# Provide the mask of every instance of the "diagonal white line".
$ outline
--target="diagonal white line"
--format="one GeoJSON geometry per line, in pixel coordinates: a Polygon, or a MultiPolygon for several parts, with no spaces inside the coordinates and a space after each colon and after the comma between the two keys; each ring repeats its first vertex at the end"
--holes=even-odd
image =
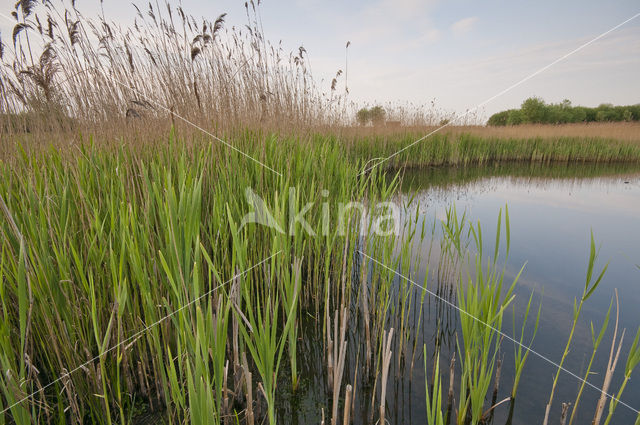
{"type": "MultiPolygon", "coordinates": [[[[530,348],[501,331],[480,319],[472,315],[459,307],[455,304],[449,301],[403,275],[363,252],[358,250],[360,254],[412,284],[418,288],[423,290],[433,297],[438,299],[459,312],[471,318],[481,324],[493,330],[503,337],[511,341],[545,361],[560,369],[566,373],[596,390],[602,394],[602,389],[594,385],[545,356],[530,348]]],[[[605,393],[606,396],[636,413],[640,415],[640,411],[634,408],[612,395],[605,393]]]]}
{"type": "MultiPolygon", "coordinates": [[[[130,86],[107,74],[103,71],[96,67],[90,67],[97,71],[107,78],[119,85],[128,89],[147,100],[148,102],[153,104],[157,107],[169,113],[197,129],[221,143],[251,160],[257,163],[281,177],[282,177],[282,174],[267,165],[244,152],[227,142],[189,120],[175,113],[165,106],[154,100],[150,99],[138,90],[130,86]]],[[[12,22],[14,21],[4,14],[0,13],[0,16],[12,22]]],[[[236,70],[236,74],[246,63],[236,70]]],[[[85,72],[89,69],[84,69],[79,72],[85,72]]]]}
{"type": "Polygon", "coordinates": [[[461,119],[474,112],[501,96],[531,79],[555,65],[597,41],[626,24],[640,16],[640,12],[631,17],[576,48],[555,60],[549,64],[541,68],[489,98],[473,108],[468,110],[463,114],[456,117],[450,121],[418,139],[410,144],[402,148],[396,152],[362,171],[359,175],[363,175],[372,169],[394,157],[443,129],[450,126],[461,119]]]}
{"type": "Polygon", "coordinates": [[[0,416],[17,405],[22,403],[37,394],[42,392],[49,387],[89,365],[111,351],[131,341],[135,341],[138,337],[177,313],[192,305],[221,287],[232,281],[234,279],[247,273],[253,269],[261,265],[282,252],[281,250],[277,252],[250,267],[242,272],[238,273],[228,280],[210,290],[155,322],[149,325],[117,344],[68,372],[62,374],[56,379],[50,382],[34,392],[15,402],[0,412],[0,416]]]}

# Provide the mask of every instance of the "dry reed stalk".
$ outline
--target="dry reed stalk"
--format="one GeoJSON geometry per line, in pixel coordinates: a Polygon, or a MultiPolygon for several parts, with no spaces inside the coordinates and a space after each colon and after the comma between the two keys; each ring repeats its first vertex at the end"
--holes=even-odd
{"type": "Polygon", "coordinates": [[[354,411],[355,407],[355,403],[357,386],[357,382],[359,365],[360,352],[359,349],[356,357],[356,361],[354,373],[353,383],[353,387],[352,402],[350,408],[352,417],[355,413],[354,411]]]}
{"type": "Polygon", "coordinates": [[[382,367],[381,388],[381,398],[379,410],[380,416],[380,423],[383,424],[385,423],[385,408],[386,392],[389,368],[391,360],[392,351],[391,350],[391,342],[393,334],[393,328],[390,328],[389,332],[384,332],[383,339],[382,367]]]}
{"type": "Polygon", "coordinates": [[[360,281],[361,286],[362,306],[361,316],[363,317],[364,321],[366,346],[365,347],[365,370],[370,370],[372,350],[371,345],[370,315],[368,302],[367,279],[367,265],[365,264],[361,267],[362,271],[362,275],[360,281]]]}
{"type": "Polygon", "coordinates": [[[570,407],[571,407],[571,403],[562,403],[562,408],[560,421],[560,425],[565,425],[570,407]]]}
{"type": "Polygon", "coordinates": [[[492,423],[493,421],[493,417],[495,409],[499,406],[507,402],[511,401],[511,397],[507,397],[499,402],[492,404],[492,406],[482,414],[482,419],[480,423],[492,423]]]}
{"type": "MultiPolygon", "coordinates": [[[[326,314],[327,322],[326,326],[327,344],[327,378],[328,388],[331,389],[333,388],[334,371],[334,342],[331,337],[331,319],[329,314],[326,314]]],[[[328,306],[328,302],[326,305],[328,306]]]]}
{"type": "Polygon", "coordinates": [[[352,401],[352,388],[351,384],[346,386],[345,395],[345,399],[343,419],[343,425],[349,425],[350,421],[350,417],[352,401]]]}
{"type": "Polygon", "coordinates": [[[502,359],[499,358],[497,361],[496,368],[494,384],[494,389],[492,395],[490,407],[487,411],[483,413],[482,417],[488,422],[492,422],[493,420],[494,412],[496,407],[505,402],[510,400],[510,398],[507,398],[497,403],[497,399],[499,388],[499,384],[501,375],[502,359]]]}
{"type": "MultiPolygon", "coordinates": [[[[349,244],[347,240],[345,240],[343,251],[342,262],[341,285],[341,306],[343,307],[347,305],[347,301],[345,297],[346,288],[347,284],[347,257],[349,244]]],[[[351,222],[349,221],[346,233],[348,236],[351,222]]]]}
{"type": "Polygon", "coordinates": [[[446,414],[445,423],[450,423],[450,419],[454,401],[454,392],[455,370],[455,365],[456,355],[455,350],[450,361],[449,376],[449,387],[448,392],[446,414]]]}
{"type": "Polygon", "coordinates": [[[223,379],[223,413],[224,423],[228,425],[230,422],[231,418],[229,406],[228,374],[229,364],[228,359],[225,364],[223,374],[224,372],[223,379]]]}
{"type": "Polygon", "coordinates": [[[345,338],[347,322],[347,309],[346,307],[342,309],[342,320],[340,324],[340,333],[338,336],[338,310],[335,311],[334,330],[336,352],[333,353],[337,362],[336,368],[334,368],[333,387],[333,400],[331,424],[336,425],[338,417],[338,407],[340,394],[340,390],[343,373],[346,360],[346,354],[347,342],[345,338]],[[339,347],[337,343],[339,340],[339,347]]]}
{"type": "Polygon", "coordinates": [[[244,380],[245,384],[246,402],[246,412],[245,416],[247,425],[254,425],[253,397],[252,388],[252,375],[249,370],[245,352],[242,352],[242,358],[243,362],[242,363],[244,380]]]}
{"type": "Polygon", "coordinates": [[[499,386],[501,375],[502,359],[498,359],[497,361],[495,378],[494,387],[494,396],[498,394],[499,386]]]}
{"type": "Polygon", "coordinates": [[[140,389],[141,393],[143,396],[147,396],[147,388],[145,384],[145,379],[143,378],[142,363],[138,359],[137,364],[138,381],[140,384],[140,389]]]}
{"type": "Polygon", "coordinates": [[[623,341],[626,329],[623,329],[620,340],[616,343],[619,320],[619,303],[617,289],[615,290],[616,300],[616,319],[613,338],[608,362],[602,388],[601,394],[596,407],[596,411],[591,425],[599,425],[606,404],[609,387],[620,356],[623,341]],[[618,345],[617,350],[615,349],[617,343],[618,345]]]}
{"type": "Polygon", "coordinates": [[[76,392],[73,388],[73,383],[68,374],[67,369],[63,368],[62,371],[63,376],[62,383],[64,391],[66,391],[68,395],[69,405],[69,409],[71,413],[70,418],[72,423],[82,424],[82,419],[81,410],[76,396],[76,392]]]}
{"type": "MultiPolygon", "coordinates": [[[[231,315],[232,341],[233,374],[234,378],[234,391],[237,395],[242,382],[240,378],[243,367],[240,363],[239,348],[238,338],[239,332],[239,323],[236,315],[231,315]]],[[[240,302],[239,298],[240,294],[238,290],[239,286],[239,277],[235,277],[231,287],[230,293],[230,297],[237,306],[240,302]]]]}

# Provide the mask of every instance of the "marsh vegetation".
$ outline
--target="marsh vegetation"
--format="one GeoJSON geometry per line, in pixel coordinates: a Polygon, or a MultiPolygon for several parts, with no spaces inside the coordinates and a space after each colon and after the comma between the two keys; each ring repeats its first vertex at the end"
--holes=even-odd
{"type": "MultiPolygon", "coordinates": [[[[514,134],[512,129],[453,127],[394,155],[440,121],[422,121],[408,113],[403,127],[349,125],[354,111],[334,80],[326,93],[313,81],[305,48],[289,53],[264,39],[258,4],[247,3],[247,27],[226,29],[223,14],[213,20],[196,20],[169,3],[138,10],[132,29],[85,17],[72,5],[21,1],[16,5],[12,41],[5,49],[0,75],[0,315],[0,423],[173,423],[224,424],[425,422],[435,424],[521,423],[536,413],[542,422],[545,410],[520,409],[527,380],[536,380],[530,347],[546,332],[543,292],[522,284],[526,259],[514,258],[513,210],[503,203],[493,209],[490,224],[449,203],[440,217],[425,217],[413,174],[462,183],[487,175],[585,177],[638,172],[640,149],[634,124],[623,124],[621,138],[606,128],[555,128],[514,134]],[[246,194],[248,187],[269,210],[257,211],[246,194]],[[395,222],[391,206],[399,206],[401,220],[395,222]]],[[[638,393],[631,380],[640,358],[637,322],[626,328],[615,292],[600,291],[607,267],[593,236],[585,245],[572,317],[555,325],[563,330],[563,351],[553,358],[553,377],[540,383],[550,421],[595,417],[595,424],[610,423],[623,408],[629,419],[629,392],[638,393]],[[591,346],[584,351],[584,316],[596,297],[606,297],[606,307],[591,329],[591,346]],[[578,378],[561,373],[575,346],[590,359],[578,378]],[[562,385],[568,380],[581,386],[576,394],[562,385]],[[603,352],[609,357],[605,368],[598,359],[603,352]]]]}

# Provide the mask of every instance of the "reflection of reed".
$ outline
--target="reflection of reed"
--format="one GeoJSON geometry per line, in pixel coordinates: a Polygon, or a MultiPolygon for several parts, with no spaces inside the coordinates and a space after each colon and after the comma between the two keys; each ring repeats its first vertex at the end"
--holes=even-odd
{"type": "Polygon", "coordinates": [[[430,280],[432,282],[431,289],[437,297],[429,297],[428,306],[426,313],[425,322],[433,323],[434,334],[432,338],[434,344],[437,348],[444,346],[449,350],[455,349],[455,339],[458,322],[458,315],[453,306],[457,304],[457,279],[461,272],[461,262],[459,257],[455,251],[451,249],[447,240],[444,239],[440,241],[440,254],[433,274],[430,280]]]}
{"type": "MultiPolygon", "coordinates": [[[[416,196],[416,192],[429,192],[436,200],[449,199],[453,193],[462,192],[469,189],[476,191],[487,187],[487,181],[494,179],[509,178],[513,183],[525,186],[548,187],[560,183],[570,183],[578,187],[585,183],[592,184],[594,181],[603,185],[617,182],[637,180],[640,176],[640,165],[631,163],[582,163],[574,164],[560,163],[542,164],[515,162],[507,162],[480,166],[470,165],[463,167],[431,167],[405,171],[401,191],[411,197],[416,196]]],[[[421,199],[419,194],[416,200],[425,205],[427,199],[421,199]]]]}

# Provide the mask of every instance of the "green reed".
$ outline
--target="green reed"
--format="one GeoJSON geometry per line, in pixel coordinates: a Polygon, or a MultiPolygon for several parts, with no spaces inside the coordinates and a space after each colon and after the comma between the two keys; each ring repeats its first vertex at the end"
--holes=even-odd
{"type": "MultiPolygon", "coordinates": [[[[415,356],[429,274],[425,274],[420,296],[399,274],[413,280],[424,259],[420,248],[430,233],[417,211],[415,197],[406,198],[403,211],[408,211],[398,236],[378,236],[373,230],[389,212],[382,207],[361,220],[361,211],[344,207],[357,200],[370,207],[394,197],[402,175],[386,175],[377,169],[361,176],[363,161],[351,162],[344,144],[331,137],[290,138],[248,131],[234,136],[239,149],[267,161],[282,177],[245,159],[242,155],[197,138],[185,140],[172,133],[152,146],[121,143],[109,146],[93,138],[67,148],[23,148],[13,144],[13,155],[0,163],[1,214],[0,227],[0,329],[0,408],[9,410],[0,416],[1,423],[66,422],[118,423],[135,421],[138,414],[149,413],[169,423],[225,423],[249,421],[245,392],[254,394],[256,420],[275,423],[283,385],[297,391],[301,383],[300,341],[313,331],[303,328],[303,318],[326,337],[336,311],[344,312],[339,326],[350,329],[342,361],[367,366],[360,379],[368,384],[363,390],[346,372],[333,387],[337,407],[342,386],[349,385],[372,398],[371,406],[381,406],[392,385],[380,392],[378,375],[384,370],[390,382],[405,369],[405,360],[415,356]],[[276,228],[241,221],[255,206],[247,196],[247,187],[270,209],[276,228]],[[383,347],[385,332],[394,329],[394,337],[384,348],[393,352],[393,362],[383,347]],[[379,260],[380,264],[357,259],[356,248],[379,260]],[[363,341],[351,328],[365,328],[363,341]],[[301,214],[310,227],[294,219],[301,214]],[[15,405],[33,391],[34,396],[15,405]]],[[[458,283],[461,331],[458,347],[461,370],[457,421],[481,421],[500,341],[496,331],[467,316],[471,314],[499,331],[519,274],[510,286],[503,282],[511,242],[508,209],[499,214],[494,251],[486,255],[481,225],[473,225],[451,208],[443,225],[442,264],[437,265],[448,283],[458,283]]],[[[515,393],[528,352],[517,349],[515,393]]],[[[630,353],[629,370],[634,370],[637,348],[630,353]]],[[[431,391],[430,412],[439,412],[431,391]]],[[[585,299],[591,294],[594,284],[587,284],[585,299]]],[[[532,302],[530,297],[520,343],[532,302]]]]}
{"type": "Polygon", "coordinates": [[[434,134],[427,139],[404,150],[399,155],[394,154],[425,134],[399,134],[392,137],[354,137],[349,146],[349,154],[355,158],[385,158],[395,155],[383,163],[383,167],[451,166],[480,165],[491,163],[507,163],[516,161],[534,164],[571,163],[582,163],[637,162],[640,158],[640,148],[637,144],[599,138],[561,137],[528,137],[526,134],[519,138],[497,138],[490,136],[477,135],[464,132],[460,134],[434,134]]]}
{"type": "MultiPolygon", "coordinates": [[[[96,359],[5,412],[19,424],[33,420],[120,422],[143,410],[154,411],[172,421],[216,422],[234,415],[233,401],[243,377],[227,364],[233,349],[226,341],[231,334],[231,321],[239,319],[238,358],[248,350],[251,369],[258,371],[273,419],[279,357],[287,353],[292,371],[296,370],[297,317],[319,308],[329,281],[345,277],[350,286],[351,266],[343,272],[344,245],[354,246],[355,233],[336,234],[337,203],[364,198],[374,201],[389,194],[394,183],[375,173],[358,180],[359,165],[346,162],[331,139],[301,141],[249,133],[237,143],[254,155],[267,149],[272,165],[288,173],[283,178],[243,160],[240,155],[197,140],[186,142],[171,135],[152,150],[132,146],[100,147],[92,142],[65,150],[23,150],[19,148],[9,164],[0,162],[0,193],[7,204],[0,221],[1,315],[0,340],[4,373],[0,380],[0,402],[4,409],[92,358],[96,359]],[[243,193],[250,186],[284,223],[310,200],[316,204],[305,216],[317,237],[284,226],[285,234],[251,223],[239,231],[236,223],[253,210],[243,193]],[[228,279],[269,256],[279,252],[269,264],[239,277],[235,287],[228,279]],[[330,233],[323,235],[322,202],[328,203],[330,233]],[[236,306],[230,301],[234,287],[242,296],[236,306]],[[291,212],[288,195],[291,187],[296,189],[291,212]],[[320,188],[329,192],[327,196],[317,195],[320,188]],[[245,163],[244,167],[220,165],[245,163]]],[[[331,290],[329,303],[338,303],[331,290]]],[[[294,371],[292,386],[298,382],[294,371]]]]}
{"type": "Polygon", "coordinates": [[[574,298],[573,309],[573,320],[569,336],[557,370],[553,382],[548,403],[547,403],[544,422],[545,425],[548,421],[550,411],[554,396],[555,391],[561,370],[570,348],[578,321],[583,308],[584,304],[598,287],[608,267],[608,264],[604,266],[599,275],[594,279],[594,269],[597,258],[597,252],[593,233],[591,233],[590,250],[585,283],[582,294],[579,301],[574,298]]]}
{"type": "Polygon", "coordinates": [[[610,317],[611,309],[613,305],[613,300],[612,300],[600,330],[596,336],[595,332],[593,322],[590,323],[592,345],[593,349],[585,372],[584,379],[581,385],[572,408],[572,413],[569,421],[569,425],[573,423],[575,415],[578,410],[580,400],[587,380],[590,376],[593,363],[596,353],[601,343],[608,325],[610,317]]]}
{"type": "MultiPolygon", "coordinates": [[[[500,344],[499,334],[501,330],[504,311],[514,298],[513,292],[524,267],[517,274],[510,286],[504,288],[504,279],[506,263],[501,269],[498,265],[501,238],[502,220],[502,210],[498,216],[493,257],[489,257],[485,263],[483,238],[481,224],[469,224],[467,232],[471,237],[475,251],[473,255],[462,252],[463,243],[461,238],[467,223],[459,221],[455,212],[449,211],[443,224],[444,232],[450,240],[456,254],[470,257],[467,266],[467,279],[463,279],[461,273],[458,288],[458,305],[460,309],[460,322],[462,341],[458,341],[458,350],[462,371],[457,424],[464,424],[469,414],[472,424],[479,424],[483,418],[485,402],[493,376],[496,358],[500,344]]],[[[508,209],[505,209],[505,264],[508,259],[510,246],[510,230],[508,209]]]]}
{"type": "MultiPolygon", "coordinates": [[[[515,365],[514,382],[512,387],[511,396],[512,400],[515,399],[524,367],[530,353],[529,349],[524,348],[525,329],[527,324],[530,313],[533,297],[533,291],[529,298],[527,306],[524,313],[522,326],[518,343],[514,343],[514,357],[515,365]]],[[[541,312],[542,304],[540,301],[531,337],[528,343],[527,347],[531,347],[533,343],[538,330],[541,312]]],[[[513,328],[515,334],[515,307],[513,310],[513,328]]]]}
{"type": "Polygon", "coordinates": [[[609,424],[618,405],[618,400],[620,400],[628,382],[631,378],[631,375],[634,370],[640,363],[640,327],[637,332],[631,347],[627,356],[627,360],[625,364],[624,375],[623,381],[614,399],[612,398],[609,403],[608,415],[605,420],[605,425],[609,424]]]}
{"type": "Polygon", "coordinates": [[[425,375],[425,388],[427,412],[427,421],[428,425],[444,425],[444,419],[442,411],[442,388],[440,379],[440,357],[439,352],[436,356],[436,359],[434,371],[435,371],[432,384],[431,397],[429,394],[429,386],[427,378],[427,357],[426,344],[423,348],[425,375]]]}

